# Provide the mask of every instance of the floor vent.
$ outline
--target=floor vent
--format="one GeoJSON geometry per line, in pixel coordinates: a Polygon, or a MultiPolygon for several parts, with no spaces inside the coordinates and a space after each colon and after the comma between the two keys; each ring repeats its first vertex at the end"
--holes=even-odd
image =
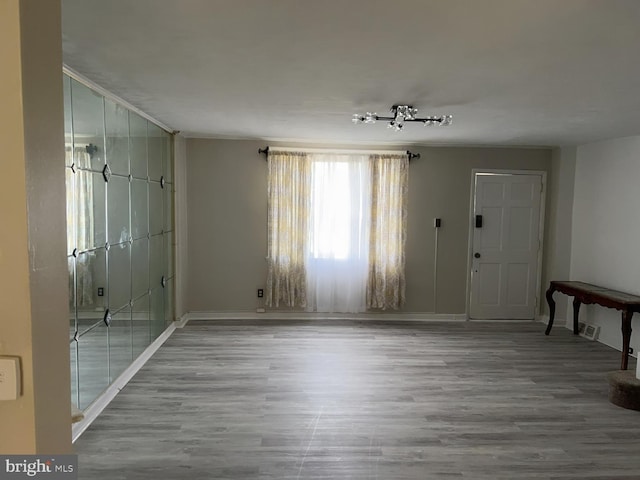
{"type": "Polygon", "coordinates": [[[598,338],[600,327],[588,323],[580,322],[579,325],[579,335],[586,338],[591,340],[595,340],[598,338]]]}

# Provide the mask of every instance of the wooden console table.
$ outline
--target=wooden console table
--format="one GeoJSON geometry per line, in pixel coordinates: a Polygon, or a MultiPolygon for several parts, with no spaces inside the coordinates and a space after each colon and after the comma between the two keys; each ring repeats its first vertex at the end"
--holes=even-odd
{"type": "Polygon", "coordinates": [[[622,328],[623,344],[621,366],[621,370],[626,370],[628,366],[628,357],[631,334],[631,320],[634,312],[640,312],[640,297],[586,283],[575,281],[551,281],[550,286],[546,293],[546,299],[548,303],[550,312],[549,322],[544,334],[549,335],[553,324],[555,312],[555,302],[552,294],[557,291],[574,297],[573,304],[573,328],[574,334],[579,334],[578,320],[580,304],[597,304],[605,307],[617,309],[622,311],[622,328]]]}

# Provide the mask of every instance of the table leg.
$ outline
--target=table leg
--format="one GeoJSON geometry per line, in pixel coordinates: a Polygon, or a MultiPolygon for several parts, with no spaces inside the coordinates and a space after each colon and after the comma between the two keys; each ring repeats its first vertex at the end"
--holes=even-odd
{"type": "Polygon", "coordinates": [[[631,323],[633,312],[628,310],[624,310],[622,314],[622,327],[623,343],[621,365],[621,370],[627,370],[628,366],[628,358],[630,342],[631,334],[632,330],[631,323]]]}
{"type": "Polygon", "coordinates": [[[553,298],[553,294],[555,290],[551,285],[545,294],[549,309],[549,320],[548,325],[545,332],[545,335],[549,335],[550,332],[553,325],[555,313],[555,308],[556,304],[553,298]]]}
{"type": "Polygon", "coordinates": [[[573,305],[573,331],[574,335],[580,334],[579,333],[579,312],[581,303],[579,299],[575,297],[574,296],[573,305]]]}

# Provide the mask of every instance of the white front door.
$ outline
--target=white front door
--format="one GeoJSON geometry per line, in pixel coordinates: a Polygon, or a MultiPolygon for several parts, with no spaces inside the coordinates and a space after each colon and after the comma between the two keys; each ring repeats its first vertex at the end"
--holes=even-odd
{"type": "Polygon", "coordinates": [[[474,175],[475,189],[472,225],[473,232],[472,245],[470,302],[469,315],[471,319],[534,319],[537,301],[538,267],[540,245],[540,218],[542,194],[542,174],[476,173],[474,175]]]}

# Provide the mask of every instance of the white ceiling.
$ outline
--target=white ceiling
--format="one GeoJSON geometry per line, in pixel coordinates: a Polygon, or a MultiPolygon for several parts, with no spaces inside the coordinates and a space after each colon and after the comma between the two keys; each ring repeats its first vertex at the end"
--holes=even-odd
{"type": "Polygon", "coordinates": [[[364,144],[525,145],[542,146],[581,144],[603,139],[640,134],[640,0],[63,0],[63,59],[68,66],[186,136],[364,144]],[[393,103],[413,104],[421,115],[453,114],[453,126],[427,128],[413,123],[397,134],[380,125],[352,125],[351,115],[371,111],[385,116],[393,103]]]}

